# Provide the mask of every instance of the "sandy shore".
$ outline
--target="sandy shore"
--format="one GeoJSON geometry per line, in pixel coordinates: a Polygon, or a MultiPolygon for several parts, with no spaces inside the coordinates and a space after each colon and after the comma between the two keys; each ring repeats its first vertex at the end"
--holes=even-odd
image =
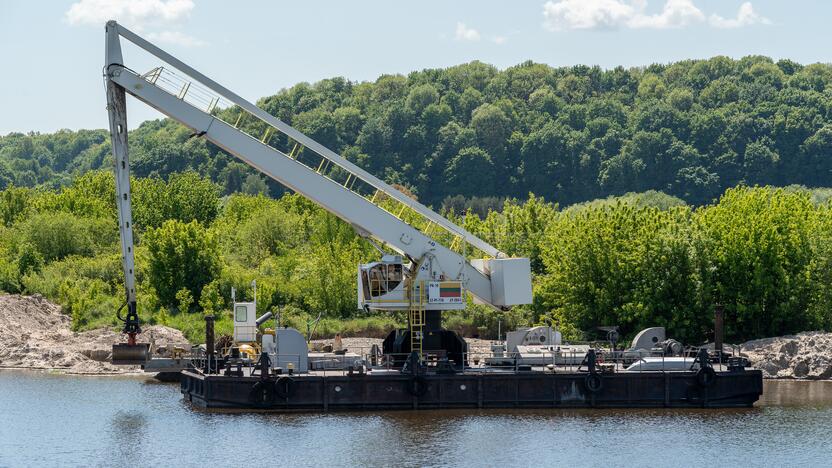
{"type": "MultiPolygon", "coordinates": [[[[72,374],[127,374],[141,371],[137,366],[114,366],[110,364],[112,343],[125,341],[125,336],[113,329],[99,329],[75,333],[70,329],[71,318],[62,312],[60,307],[37,295],[32,296],[6,295],[0,297],[0,368],[34,369],[49,370],[72,374]]],[[[140,341],[154,340],[157,345],[188,343],[183,334],[177,330],[161,326],[146,326],[139,337],[140,341]]]]}

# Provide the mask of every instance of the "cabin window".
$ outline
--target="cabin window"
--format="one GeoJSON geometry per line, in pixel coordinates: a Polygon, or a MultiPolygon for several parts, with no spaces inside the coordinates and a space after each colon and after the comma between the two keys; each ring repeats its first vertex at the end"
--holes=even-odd
{"type": "Polygon", "coordinates": [[[247,322],[247,307],[245,306],[237,306],[235,312],[235,321],[240,322],[247,322]]]}
{"type": "Polygon", "coordinates": [[[387,293],[395,289],[403,281],[403,268],[401,264],[379,264],[372,267],[369,271],[369,287],[371,296],[379,296],[387,293]]]}

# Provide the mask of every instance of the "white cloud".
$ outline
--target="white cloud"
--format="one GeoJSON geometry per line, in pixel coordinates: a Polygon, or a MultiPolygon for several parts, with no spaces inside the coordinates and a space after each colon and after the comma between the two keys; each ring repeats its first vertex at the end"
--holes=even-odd
{"type": "MultiPolygon", "coordinates": [[[[683,27],[693,23],[704,21],[705,17],[704,13],[697,7],[693,4],[692,0],[667,0],[660,14],[646,15],[641,12],[636,13],[630,20],[628,26],[632,28],[654,28],[659,29],[683,27]]],[[[646,6],[646,2],[641,5],[646,6]]]]}
{"type": "Polygon", "coordinates": [[[65,14],[65,20],[72,25],[88,25],[101,27],[109,20],[114,19],[137,32],[144,33],[149,40],[157,42],[187,47],[196,47],[206,45],[206,42],[175,29],[189,16],[195,5],[194,0],[79,0],[71,5],[65,14]]]}
{"type": "Polygon", "coordinates": [[[187,47],[198,47],[206,45],[206,42],[178,31],[163,31],[158,33],[153,32],[147,35],[147,39],[151,41],[176,45],[187,47]]]}
{"type": "Polygon", "coordinates": [[[114,19],[131,27],[140,28],[147,25],[175,22],[188,16],[195,6],[193,0],[80,0],[70,6],[65,14],[65,18],[70,25],[90,25],[101,26],[110,19],[114,19]]]}
{"type": "Polygon", "coordinates": [[[712,26],[719,28],[735,28],[757,24],[771,24],[770,20],[761,16],[754,11],[751,2],[745,2],[740,6],[736,19],[724,18],[718,15],[714,14],[710,16],[709,21],[712,26]]]}
{"type": "Polygon", "coordinates": [[[635,15],[635,8],[631,5],[620,0],[563,0],[555,1],[549,0],[544,5],[544,26],[548,29],[555,31],[573,29],[615,29],[627,23],[635,15]]]}
{"type": "Polygon", "coordinates": [[[472,41],[480,41],[480,33],[475,29],[467,27],[464,23],[458,22],[456,27],[456,31],[455,36],[457,40],[472,41]]]}
{"type": "MultiPolygon", "coordinates": [[[[666,0],[660,12],[652,14],[647,13],[648,0],[548,0],[543,6],[544,28],[555,31],[581,29],[592,30],[618,29],[622,28],[639,29],[647,28],[655,29],[682,28],[693,24],[706,23],[706,15],[694,4],[694,0],[666,0]]],[[[736,19],[726,19],[714,14],[708,19],[708,23],[714,27],[725,28],[737,27],[760,23],[767,24],[771,22],[752,11],[751,2],[746,2],[741,7],[736,19]]]]}
{"type": "Polygon", "coordinates": [[[495,44],[500,45],[504,44],[507,40],[507,37],[503,36],[495,36],[491,39],[495,44]]]}

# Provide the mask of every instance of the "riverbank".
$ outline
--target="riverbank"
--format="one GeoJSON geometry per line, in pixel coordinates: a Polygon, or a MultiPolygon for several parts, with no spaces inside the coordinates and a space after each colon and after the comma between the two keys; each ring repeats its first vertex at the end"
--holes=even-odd
{"type": "MultiPolygon", "coordinates": [[[[61,311],[61,307],[39,296],[2,295],[0,299],[0,368],[32,369],[56,371],[69,374],[95,375],[110,374],[127,374],[141,371],[138,366],[114,366],[110,364],[112,343],[123,341],[125,336],[112,329],[106,328],[74,333],[71,329],[71,318],[61,311]]],[[[161,326],[146,326],[139,337],[140,341],[155,341],[156,345],[188,343],[183,334],[178,330],[161,326]]]]}

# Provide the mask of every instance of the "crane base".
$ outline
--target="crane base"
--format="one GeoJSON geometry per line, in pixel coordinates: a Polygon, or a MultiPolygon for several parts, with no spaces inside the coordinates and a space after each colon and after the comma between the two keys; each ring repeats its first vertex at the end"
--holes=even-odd
{"type": "Polygon", "coordinates": [[[130,345],[125,343],[119,343],[112,346],[112,364],[117,365],[144,365],[150,358],[149,343],[138,343],[134,345],[130,345]]]}

